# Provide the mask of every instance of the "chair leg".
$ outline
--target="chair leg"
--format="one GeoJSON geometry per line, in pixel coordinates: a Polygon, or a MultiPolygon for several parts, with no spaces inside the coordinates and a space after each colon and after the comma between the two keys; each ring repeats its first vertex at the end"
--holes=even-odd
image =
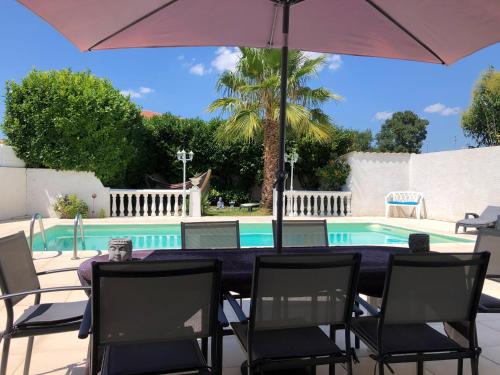
{"type": "MultiPolygon", "coordinates": [[[[354,343],[355,349],[360,349],[360,340],[358,336],[356,335],[354,335],[354,343]]],[[[359,302],[355,302],[355,305],[358,309],[360,305],[359,302]]],[[[361,315],[357,313],[356,312],[355,317],[359,317],[361,315]]]]}
{"type": "Polygon", "coordinates": [[[310,371],[310,375],[316,375],[316,366],[311,366],[310,371]]]}
{"type": "Polygon", "coordinates": [[[6,375],[7,373],[7,369],[8,359],[10,347],[10,342],[11,338],[9,337],[4,337],[4,340],[2,352],[2,356],[0,368],[0,375],[6,375]]]}
{"type": "Polygon", "coordinates": [[[329,367],[329,375],[335,375],[336,371],[335,366],[335,364],[330,364],[329,367]]]}
{"type": "Polygon", "coordinates": [[[479,375],[479,361],[478,357],[473,357],[475,358],[471,358],[471,374],[474,375],[479,375]]]}
{"type": "Polygon", "coordinates": [[[378,362],[379,375],[384,375],[384,364],[382,362],[378,362]]]}
{"type": "Polygon", "coordinates": [[[202,338],[201,341],[201,350],[204,357],[206,359],[208,355],[208,339],[206,338],[202,338]]]}
{"type": "Polygon", "coordinates": [[[463,375],[463,359],[461,358],[458,359],[457,371],[457,375],[463,375]]]}
{"type": "Polygon", "coordinates": [[[28,339],[28,341],[26,353],[24,368],[24,370],[23,374],[25,375],[29,375],[29,371],[32,354],[32,352],[34,341],[34,336],[30,336],[28,339]]]}
{"type": "Polygon", "coordinates": [[[347,369],[347,375],[352,375],[352,356],[348,361],[346,365],[347,369]]]}
{"type": "Polygon", "coordinates": [[[424,362],[422,360],[418,360],[417,363],[417,375],[423,375],[424,365],[423,367],[424,362]]]}

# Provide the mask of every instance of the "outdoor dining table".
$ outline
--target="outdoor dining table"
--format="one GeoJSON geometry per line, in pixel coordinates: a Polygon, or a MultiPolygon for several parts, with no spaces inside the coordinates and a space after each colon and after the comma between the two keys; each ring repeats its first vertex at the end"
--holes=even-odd
{"type": "MultiPolygon", "coordinates": [[[[217,258],[222,261],[222,286],[224,290],[238,293],[243,297],[249,297],[251,289],[253,268],[255,257],[259,255],[266,255],[277,254],[273,248],[246,248],[242,249],[172,250],[141,250],[133,252],[133,259],[145,261],[168,260],[179,260],[217,258]]],[[[376,246],[332,246],[330,247],[284,248],[282,254],[301,254],[350,253],[357,252],[362,254],[361,261],[360,274],[357,292],[363,294],[374,297],[381,297],[385,280],[385,275],[390,254],[401,254],[409,253],[409,249],[402,247],[376,246]]],[[[108,255],[100,255],[87,260],[79,266],[78,273],[82,285],[91,285],[92,262],[108,262],[108,255]]]]}

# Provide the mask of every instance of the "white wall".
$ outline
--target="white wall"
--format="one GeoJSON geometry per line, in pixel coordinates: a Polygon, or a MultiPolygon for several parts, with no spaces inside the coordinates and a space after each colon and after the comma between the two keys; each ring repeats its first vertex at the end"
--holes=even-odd
{"type": "Polygon", "coordinates": [[[500,205],[500,146],[492,147],[420,154],[362,153],[357,152],[348,154],[343,157],[351,165],[351,173],[346,185],[346,190],[352,191],[352,206],[353,216],[384,216],[384,197],[389,191],[406,190],[418,191],[424,193],[424,215],[431,219],[454,221],[462,218],[465,212],[480,212],[488,205],[500,205]]]}
{"type": "Polygon", "coordinates": [[[90,215],[92,210],[92,194],[95,192],[96,196],[94,209],[96,217],[102,207],[105,209],[107,215],[109,215],[109,188],[104,187],[99,179],[92,173],[88,172],[58,171],[50,169],[27,169],[27,198],[28,196],[27,208],[30,215],[36,212],[40,213],[45,217],[56,217],[57,215],[53,210],[53,205],[59,195],[74,194],[80,199],[85,201],[89,207],[90,215]]]}
{"type": "Polygon", "coordinates": [[[0,220],[26,216],[27,211],[26,196],[26,169],[22,168],[0,167],[0,220]]]}
{"type": "Polygon", "coordinates": [[[424,193],[424,200],[427,217],[433,219],[455,221],[464,217],[464,212],[482,212],[487,205],[500,205],[500,146],[412,155],[410,163],[410,189],[424,193]]]}
{"type": "Polygon", "coordinates": [[[0,220],[10,219],[20,217],[30,216],[37,212],[41,213],[45,217],[57,217],[52,207],[58,195],[75,194],[87,203],[92,212],[92,194],[97,193],[94,209],[96,217],[102,207],[109,217],[109,188],[104,187],[101,182],[93,173],[85,172],[59,171],[48,169],[35,169],[0,167],[0,220]]]}
{"type": "Polygon", "coordinates": [[[21,168],[25,167],[25,165],[24,161],[18,158],[12,148],[12,147],[5,144],[0,144],[0,167],[16,167],[21,168]]]}
{"type": "Polygon", "coordinates": [[[346,190],[352,191],[352,216],[379,216],[384,214],[384,197],[389,191],[398,190],[408,190],[409,178],[409,167],[410,154],[400,153],[372,153],[354,152],[343,156],[352,168],[348,179],[346,183],[346,190]]]}

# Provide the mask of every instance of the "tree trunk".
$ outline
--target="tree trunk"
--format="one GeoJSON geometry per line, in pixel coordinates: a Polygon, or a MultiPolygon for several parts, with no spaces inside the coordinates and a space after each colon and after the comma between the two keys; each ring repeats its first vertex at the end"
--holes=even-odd
{"type": "Polygon", "coordinates": [[[273,201],[273,185],[275,181],[278,164],[279,150],[279,131],[278,122],[271,120],[264,120],[263,125],[264,140],[263,141],[264,148],[263,152],[264,161],[263,182],[261,196],[261,206],[272,209],[273,201]]]}

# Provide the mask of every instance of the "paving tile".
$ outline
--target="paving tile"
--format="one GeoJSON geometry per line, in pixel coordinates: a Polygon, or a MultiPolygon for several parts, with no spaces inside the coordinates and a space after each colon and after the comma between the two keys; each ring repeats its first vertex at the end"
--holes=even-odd
{"type": "MultiPolygon", "coordinates": [[[[450,360],[448,361],[440,361],[430,362],[426,363],[426,368],[432,372],[437,375],[457,375],[457,360],[450,360]]],[[[496,375],[500,374],[500,366],[482,356],[480,360],[479,367],[479,373],[482,375],[496,375]]],[[[464,375],[471,375],[470,361],[465,359],[464,364],[464,375]]]]}

